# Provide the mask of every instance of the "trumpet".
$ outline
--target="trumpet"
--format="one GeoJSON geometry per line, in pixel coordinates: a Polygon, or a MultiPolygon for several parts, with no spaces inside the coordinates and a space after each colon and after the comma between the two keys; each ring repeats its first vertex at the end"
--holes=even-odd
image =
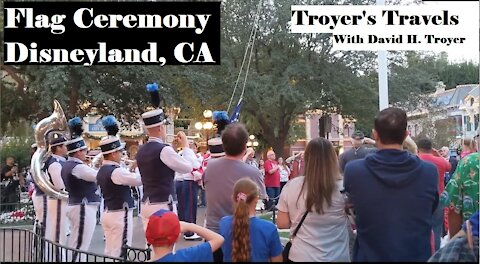
{"type": "Polygon", "coordinates": [[[133,163],[137,161],[135,160],[134,160],[122,157],[121,160],[124,162],[129,163],[133,163]]]}
{"type": "MultiPolygon", "coordinates": [[[[189,139],[193,139],[193,140],[201,137],[199,136],[186,136],[188,140],[189,139]]],[[[167,137],[172,137],[177,138],[177,136],[173,134],[167,134],[167,137]]]]}
{"type": "MultiPolygon", "coordinates": [[[[177,135],[171,134],[167,134],[167,143],[176,143],[178,142],[178,138],[177,135]]],[[[200,138],[200,136],[186,136],[189,142],[189,143],[193,143],[195,140],[200,138]]]]}

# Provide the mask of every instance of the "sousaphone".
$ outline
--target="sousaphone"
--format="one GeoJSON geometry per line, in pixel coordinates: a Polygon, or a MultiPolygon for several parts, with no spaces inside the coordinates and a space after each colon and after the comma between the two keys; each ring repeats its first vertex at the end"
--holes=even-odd
{"type": "Polygon", "coordinates": [[[68,193],[64,190],[57,190],[52,183],[45,171],[42,170],[45,164],[45,163],[52,154],[46,138],[49,132],[54,131],[58,131],[67,134],[68,128],[67,120],[60,104],[57,100],[54,100],[53,112],[50,116],[43,119],[36,125],[34,132],[35,139],[37,146],[37,150],[33,155],[31,161],[31,173],[36,185],[46,194],[52,198],[66,200],[68,199],[68,193]]]}

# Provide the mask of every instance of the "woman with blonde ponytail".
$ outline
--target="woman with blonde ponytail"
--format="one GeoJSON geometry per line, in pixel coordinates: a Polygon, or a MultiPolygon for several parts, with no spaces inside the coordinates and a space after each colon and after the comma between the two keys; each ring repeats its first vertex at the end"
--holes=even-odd
{"type": "Polygon", "coordinates": [[[270,222],[256,217],[255,207],[259,198],[259,188],[256,183],[248,178],[244,178],[237,181],[234,186],[233,195],[233,199],[235,207],[233,216],[226,216],[222,218],[219,224],[220,228],[220,234],[225,238],[225,242],[222,247],[223,257],[223,262],[282,262],[282,247],[276,226],[270,222]]]}

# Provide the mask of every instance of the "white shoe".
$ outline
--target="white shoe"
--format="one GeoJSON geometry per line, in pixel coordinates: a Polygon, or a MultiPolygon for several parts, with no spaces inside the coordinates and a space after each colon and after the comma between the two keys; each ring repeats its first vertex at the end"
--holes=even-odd
{"type": "Polygon", "coordinates": [[[185,236],[184,234],[184,239],[187,240],[199,240],[203,237],[198,236],[195,232],[192,236],[185,236]]]}

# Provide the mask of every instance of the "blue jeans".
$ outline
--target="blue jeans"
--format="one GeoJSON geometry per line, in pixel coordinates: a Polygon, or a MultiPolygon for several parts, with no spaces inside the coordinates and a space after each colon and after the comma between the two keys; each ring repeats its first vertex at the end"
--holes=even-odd
{"type": "Polygon", "coordinates": [[[200,201],[200,205],[202,206],[206,206],[206,199],[205,190],[200,188],[199,189],[200,201]]]}
{"type": "Polygon", "coordinates": [[[269,198],[269,200],[267,204],[267,210],[271,210],[274,205],[273,203],[273,199],[277,198],[276,202],[275,200],[275,206],[278,202],[278,200],[277,196],[279,196],[280,192],[280,187],[266,187],[266,192],[269,198]]]}
{"type": "Polygon", "coordinates": [[[432,220],[434,237],[435,247],[435,251],[439,250],[440,248],[441,239],[443,232],[444,216],[444,212],[443,207],[439,202],[439,204],[436,210],[434,211],[433,216],[433,222],[432,220]]]}
{"type": "Polygon", "coordinates": [[[174,181],[175,183],[175,188],[177,199],[177,209],[178,217],[180,221],[185,221],[184,212],[185,204],[183,192],[183,181],[174,181]]]}
{"type": "MultiPolygon", "coordinates": [[[[197,213],[198,191],[199,186],[198,185],[195,181],[191,180],[184,180],[183,185],[183,191],[184,203],[184,212],[185,222],[196,224],[197,213]]],[[[192,232],[188,232],[184,234],[186,235],[184,236],[191,236],[194,234],[192,232]]]]}

